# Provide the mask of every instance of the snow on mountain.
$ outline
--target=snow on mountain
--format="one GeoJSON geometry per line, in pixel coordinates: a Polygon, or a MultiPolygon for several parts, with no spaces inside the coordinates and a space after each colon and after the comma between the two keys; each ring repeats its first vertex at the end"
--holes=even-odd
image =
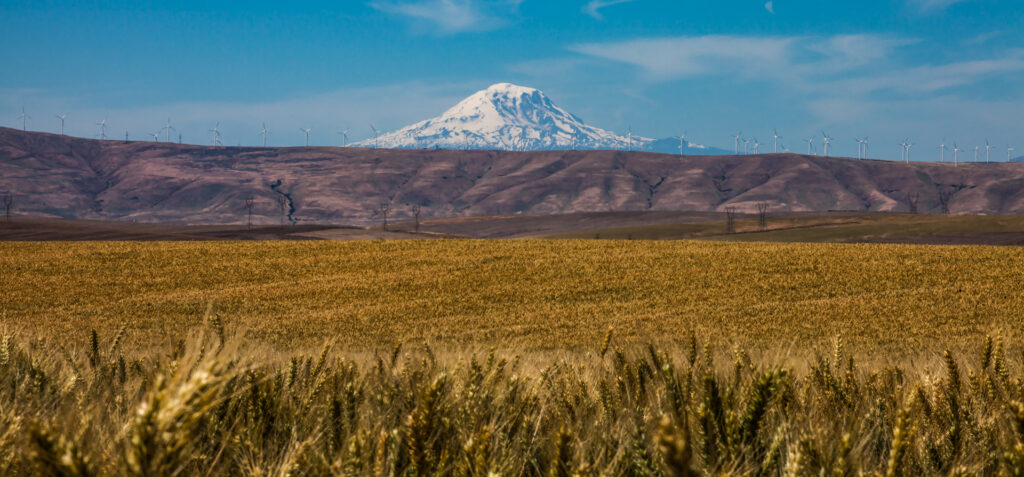
{"type": "Polygon", "coordinates": [[[554,104],[544,93],[536,89],[500,82],[468,97],[438,117],[420,122],[390,133],[384,134],[375,139],[371,138],[354,144],[363,147],[398,148],[487,149],[512,150],[586,149],[625,149],[642,150],[655,140],[635,135],[631,138],[585,124],[581,119],[554,104]]]}

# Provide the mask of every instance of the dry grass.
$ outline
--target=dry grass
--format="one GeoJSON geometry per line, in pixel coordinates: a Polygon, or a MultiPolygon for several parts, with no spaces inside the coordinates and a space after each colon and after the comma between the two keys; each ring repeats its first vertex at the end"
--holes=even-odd
{"type": "Polygon", "coordinates": [[[364,475],[387,476],[438,475],[627,475],[631,476],[690,475],[1020,475],[1024,470],[1024,384],[1021,355],[1011,353],[1001,340],[986,340],[969,356],[946,353],[939,367],[911,369],[860,364],[837,342],[828,352],[808,353],[805,372],[751,357],[742,350],[727,351],[692,338],[667,347],[619,346],[611,335],[592,350],[545,361],[492,352],[473,354],[416,346],[353,355],[327,346],[318,354],[286,356],[229,338],[225,344],[218,323],[210,322],[207,333],[196,333],[171,353],[124,354],[114,338],[93,335],[86,345],[69,347],[4,335],[0,349],[0,475],[93,475],[364,475]]]}
{"type": "Polygon", "coordinates": [[[579,349],[600,341],[608,327],[615,327],[621,343],[661,342],[684,338],[691,329],[720,343],[783,353],[824,345],[841,335],[852,349],[884,356],[941,352],[997,334],[1015,342],[1021,339],[1020,317],[1024,315],[1024,250],[1014,248],[881,245],[680,243],[627,241],[475,241],[449,240],[408,242],[112,243],[0,243],[0,320],[24,337],[80,336],[83,329],[95,329],[107,336],[127,325],[124,347],[129,349],[171,346],[200,322],[209,306],[228,328],[242,331],[246,337],[281,349],[305,351],[328,339],[348,348],[371,348],[413,341],[525,351],[579,349]]]}

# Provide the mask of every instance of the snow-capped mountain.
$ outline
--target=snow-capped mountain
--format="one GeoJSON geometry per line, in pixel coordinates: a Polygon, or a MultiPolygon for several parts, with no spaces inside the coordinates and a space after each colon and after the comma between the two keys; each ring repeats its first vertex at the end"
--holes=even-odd
{"type": "Polygon", "coordinates": [[[655,140],[635,135],[630,137],[587,125],[579,118],[554,104],[544,93],[536,89],[500,82],[468,97],[438,117],[420,122],[396,131],[358,142],[354,146],[389,148],[415,148],[529,150],[562,149],[625,149],[642,150],[655,140]]]}

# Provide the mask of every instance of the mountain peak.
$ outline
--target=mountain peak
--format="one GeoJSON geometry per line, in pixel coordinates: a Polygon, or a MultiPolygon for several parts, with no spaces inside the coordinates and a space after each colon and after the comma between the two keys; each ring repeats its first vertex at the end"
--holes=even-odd
{"type": "MultiPolygon", "coordinates": [[[[581,119],[556,105],[541,90],[509,83],[496,83],[471,95],[437,117],[408,126],[400,130],[380,136],[376,142],[382,148],[417,148],[527,150],[566,149],[573,147],[584,149],[625,149],[631,145],[636,150],[649,139],[634,136],[630,139],[602,129],[587,125],[581,119]]],[[[358,146],[374,146],[373,139],[354,144],[358,146]]]]}

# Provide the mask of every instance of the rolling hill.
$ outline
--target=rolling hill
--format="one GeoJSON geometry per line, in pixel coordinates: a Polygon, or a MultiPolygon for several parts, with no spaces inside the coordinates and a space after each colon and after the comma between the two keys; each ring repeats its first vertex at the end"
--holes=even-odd
{"type": "Polygon", "coordinates": [[[757,203],[766,202],[772,211],[907,211],[915,197],[918,211],[969,214],[1024,213],[1024,163],[963,164],[911,163],[784,154],[733,156],[686,156],[605,150],[512,152],[316,147],[271,148],[198,146],[151,142],[101,141],[0,128],[0,190],[13,193],[16,213],[68,218],[199,224],[244,223],[247,219],[246,199],[252,197],[254,223],[326,223],[363,225],[383,221],[382,205],[387,205],[389,220],[410,220],[413,205],[421,207],[421,218],[498,215],[626,211],[722,211],[731,207],[741,212],[755,211],[757,203]]]}

